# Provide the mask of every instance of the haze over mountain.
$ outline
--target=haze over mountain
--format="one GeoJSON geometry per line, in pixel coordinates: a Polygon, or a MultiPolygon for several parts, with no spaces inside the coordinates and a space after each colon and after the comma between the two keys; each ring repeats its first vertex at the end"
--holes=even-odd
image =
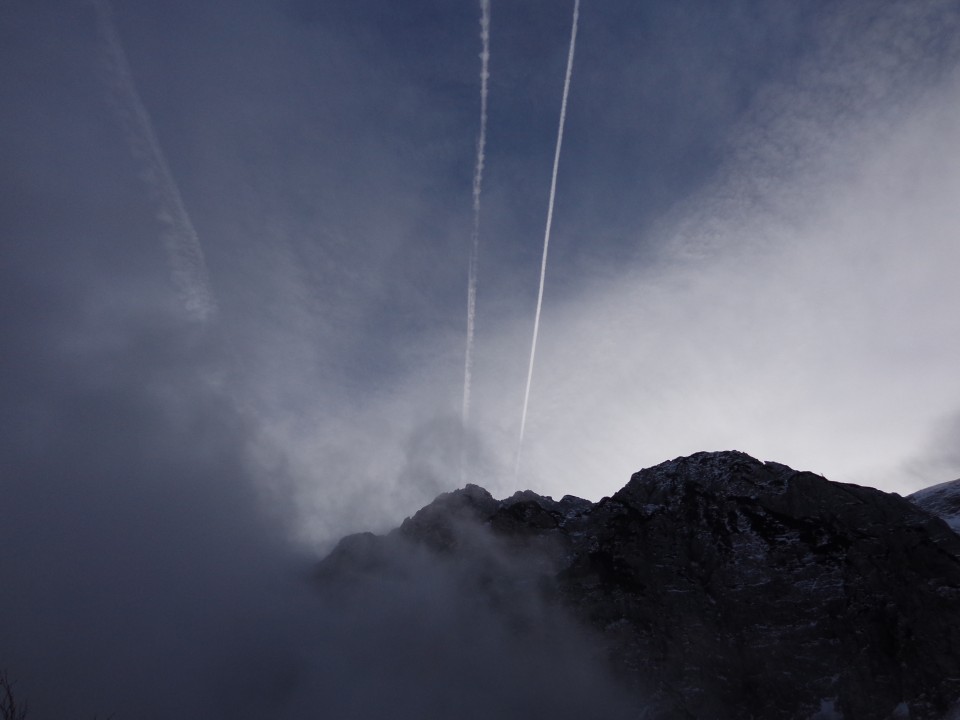
{"type": "MultiPolygon", "coordinates": [[[[456,581],[434,568],[421,587],[387,582],[381,604],[354,603],[355,616],[318,592],[311,568],[347,533],[388,531],[442,494],[471,482],[502,498],[524,487],[540,496],[611,497],[635,469],[708,448],[737,448],[799,468],[905,495],[960,475],[960,329],[956,206],[960,187],[960,6],[953,0],[581,0],[575,62],[566,75],[574,0],[163,0],[4,0],[0,15],[0,659],[37,718],[298,718],[324,707],[415,705],[427,680],[501,711],[530,687],[568,687],[573,708],[602,686],[616,717],[620,682],[581,665],[595,640],[564,612],[537,613],[535,662],[504,662],[517,646],[494,612],[439,602],[430,618],[418,611],[457,593],[456,581]],[[514,472],[561,101],[570,78],[537,352],[519,476],[514,472]],[[390,633],[430,655],[451,635],[488,648],[472,657],[450,650],[445,668],[374,650],[390,633]],[[475,290],[471,406],[462,422],[469,286],[475,290]],[[535,669],[553,657],[570,661],[553,675],[535,669]],[[385,675],[409,680],[377,695],[385,675]],[[488,685],[505,689],[487,702],[478,694],[488,685]],[[477,220],[476,274],[468,268],[477,220]],[[478,146],[486,97],[485,143],[478,146]],[[483,184],[473,186],[482,153],[483,184]]],[[[937,489],[919,504],[950,509],[952,494],[937,489]]]]}
{"type": "MultiPolygon", "coordinates": [[[[535,680],[526,682],[520,699],[549,717],[746,718],[923,718],[941,720],[960,711],[960,537],[941,518],[918,507],[929,493],[906,499],[870,488],[837,483],[772,462],[762,463],[740,452],[720,452],[679,458],[636,473],[622,490],[595,503],[568,496],[558,502],[526,491],[499,502],[475,485],[440,497],[386,536],[356,535],[345,538],[318,569],[323,590],[356,601],[385,587],[419,588],[424,576],[444,578],[442,598],[509,632],[512,642],[504,647],[511,667],[521,657],[535,680]],[[542,672],[552,677],[553,691],[534,682],[542,672]]],[[[487,718],[494,707],[509,717],[525,717],[512,687],[502,708],[503,697],[482,669],[473,678],[484,689],[451,712],[487,718]]],[[[409,660],[423,657],[420,644],[472,658],[478,644],[474,635],[437,637],[430,620],[421,625],[409,660]]],[[[428,715],[443,716],[442,706],[423,699],[428,715]]]]}

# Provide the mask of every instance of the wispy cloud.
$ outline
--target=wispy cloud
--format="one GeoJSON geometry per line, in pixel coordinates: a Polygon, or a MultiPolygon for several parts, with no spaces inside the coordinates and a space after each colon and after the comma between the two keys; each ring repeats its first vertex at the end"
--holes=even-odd
{"type": "Polygon", "coordinates": [[[579,17],[579,0],[575,0],[560,115],[551,181],[538,292],[527,377],[524,394],[514,472],[515,479],[519,473],[533,374],[540,324],[549,245],[553,219],[559,163],[563,137],[570,83],[572,74],[579,17]]]}
{"type": "MultiPolygon", "coordinates": [[[[477,143],[477,151],[472,189],[473,207],[473,222],[471,234],[468,267],[467,321],[464,377],[461,419],[464,434],[468,429],[470,410],[475,332],[478,263],[480,228],[481,197],[487,130],[490,45],[490,0],[480,0],[481,16],[480,20],[482,48],[481,55],[481,94],[480,126],[477,143]]],[[[465,451],[466,443],[464,439],[461,443],[461,480],[465,472],[465,451]]]]}
{"type": "Polygon", "coordinates": [[[201,321],[209,320],[217,314],[217,303],[210,286],[204,255],[197,232],[185,207],[182,196],[165,157],[149,114],[140,96],[112,14],[112,10],[108,0],[93,0],[106,61],[107,79],[120,116],[132,152],[141,167],[142,177],[156,206],[157,219],[162,227],[161,237],[169,262],[174,283],[190,316],[201,321]]]}
{"type": "MultiPolygon", "coordinates": [[[[764,136],[751,130],[741,142],[756,142],[755,153],[725,175],[724,182],[696,198],[658,231],[664,250],[657,262],[627,268],[580,294],[554,303],[555,329],[542,343],[541,382],[549,388],[528,425],[528,475],[559,487],[590,486],[594,477],[625,479],[636,467],[700,449],[734,448],[820,472],[831,478],[903,491],[960,474],[960,466],[920,466],[917,454],[932,453],[931,442],[960,407],[960,382],[951,368],[958,354],[960,292],[951,276],[960,259],[954,198],[960,194],[960,175],[945,149],[960,143],[960,85],[950,77],[914,96],[909,107],[873,106],[827,116],[813,126],[791,123],[764,136]],[[772,152],[782,160],[768,164],[772,152]]],[[[777,101],[779,117],[791,118],[786,89],[777,101]]],[[[813,92],[797,97],[805,106],[813,92]]]]}

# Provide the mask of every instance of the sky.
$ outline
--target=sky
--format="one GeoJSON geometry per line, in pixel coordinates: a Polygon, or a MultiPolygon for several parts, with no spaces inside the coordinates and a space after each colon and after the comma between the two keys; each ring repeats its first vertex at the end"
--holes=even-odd
{"type": "MultiPolygon", "coordinates": [[[[9,668],[53,708],[80,707],[105,714],[97,684],[124,671],[132,704],[191,646],[169,628],[204,627],[198,666],[217,666],[215,647],[239,625],[258,617],[304,617],[299,592],[272,592],[347,532],[391,528],[439,493],[475,481],[501,498],[519,489],[596,499],[615,492],[640,468],[695,451],[729,449],[900,494],[960,476],[960,282],[960,165],[960,6],[945,0],[732,0],[582,0],[568,100],[536,359],[519,471],[514,474],[573,4],[556,0],[491,0],[488,106],[480,200],[472,401],[465,427],[461,420],[474,176],[481,117],[480,3],[466,0],[238,0],[234,2],[124,0],[6,0],[0,4],[0,333],[0,478],[3,500],[0,559],[9,581],[0,593],[9,668]],[[84,676],[55,689],[51,669],[65,678],[82,665],[84,676]]],[[[280,622],[275,638],[297,634],[280,622]]]]}

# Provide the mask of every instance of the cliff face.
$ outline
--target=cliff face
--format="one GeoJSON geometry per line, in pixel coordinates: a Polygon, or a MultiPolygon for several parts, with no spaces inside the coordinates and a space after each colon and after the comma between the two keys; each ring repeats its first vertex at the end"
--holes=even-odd
{"type": "Polygon", "coordinates": [[[558,502],[526,491],[499,502],[477,485],[443,495],[387,536],[349,536],[319,565],[319,578],[328,589],[356,577],[396,573],[413,553],[455,569],[471,596],[481,596],[522,634],[532,614],[549,607],[570,615],[590,636],[591,662],[606,665],[650,718],[945,718],[960,698],[960,539],[944,521],[910,500],[865,487],[841,484],[734,451],[682,457],[636,473],[620,492],[595,503],[567,496],[558,502]]]}

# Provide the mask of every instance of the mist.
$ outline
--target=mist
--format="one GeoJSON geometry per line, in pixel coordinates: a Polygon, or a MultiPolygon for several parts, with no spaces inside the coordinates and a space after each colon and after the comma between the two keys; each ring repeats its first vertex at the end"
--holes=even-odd
{"type": "Polygon", "coordinates": [[[575,662],[590,641],[564,617],[546,612],[532,635],[557,643],[529,658],[496,614],[466,600],[460,581],[428,562],[342,606],[318,593],[311,569],[345,533],[391,529],[462,477],[504,497],[521,488],[597,499],[618,490],[636,469],[691,451],[728,448],[901,494],[960,476],[956,439],[960,403],[956,212],[960,175],[951,151],[960,141],[959,11],[950,3],[741,3],[723,12],[706,2],[582,4],[520,477],[512,479],[571,18],[551,2],[491,3],[489,93],[469,431],[462,435],[464,282],[470,250],[480,94],[476,3],[236,3],[228,18],[213,3],[116,3],[113,19],[142,103],[202,250],[216,317],[201,323],[184,306],[163,243],[169,230],[118,112],[97,13],[88,2],[12,3],[0,6],[0,202],[3,350],[0,354],[0,658],[36,717],[308,717],[325,708],[336,716],[378,717],[398,707],[440,716],[461,699],[486,715],[530,708],[518,700],[564,684],[584,698],[615,685],[575,662]]]}

